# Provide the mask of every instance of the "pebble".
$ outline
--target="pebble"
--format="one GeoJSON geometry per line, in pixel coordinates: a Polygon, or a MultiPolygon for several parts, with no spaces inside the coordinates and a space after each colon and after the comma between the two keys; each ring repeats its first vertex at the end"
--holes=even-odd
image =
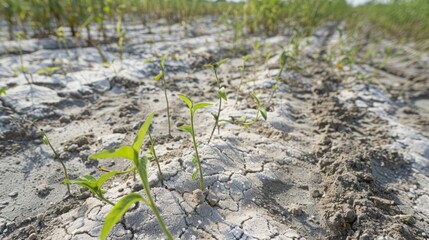
{"type": "Polygon", "coordinates": [[[303,210],[299,207],[291,207],[289,210],[290,213],[294,216],[301,216],[303,214],[303,210]]]}
{"type": "Polygon", "coordinates": [[[33,233],[26,239],[29,240],[36,240],[37,239],[37,235],[34,233],[33,233]]]}
{"type": "Polygon", "coordinates": [[[69,116],[62,116],[62,118],[61,116],[59,120],[60,122],[61,123],[66,123],[66,124],[71,122],[71,120],[69,116]]]}
{"type": "Polygon", "coordinates": [[[210,192],[209,193],[206,198],[208,202],[211,206],[213,206],[217,205],[217,204],[219,201],[220,200],[219,197],[217,197],[214,193],[210,192]]]}
{"type": "Polygon", "coordinates": [[[18,192],[15,191],[10,193],[9,192],[8,196],[14,198],[18,196],[18,192]]]}
{"type": "Polygon", "coordinates": [[[199,189],[197,189],[193,191],[194,202],[195,201],[197,203],[203,203],[205,198],[203,191],[199,189]]]}
{"type": "Polygon", "coordinates": [[[313,190],[311,194],[313,198],[320,198],[324,195],[318,190],[313,190]]]}
{"type": "Polygon", "coordinates": [[[413,216],[409,215],[397,215],[394,217],[398,219],[402,222],[408,225],[414,225],[416,222],[415,218],[413,216]]]}

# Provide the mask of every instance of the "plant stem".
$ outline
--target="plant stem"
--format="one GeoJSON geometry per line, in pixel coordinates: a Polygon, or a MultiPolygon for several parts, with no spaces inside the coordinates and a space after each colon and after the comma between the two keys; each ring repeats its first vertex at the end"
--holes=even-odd
{"type": "Polygon", "coordinates": [[[170,118],[169,103],[167,95],[166,87],[165,74],[165,70],[166,69],[162,68],[162,73],[163,71],[162,77],[162,81],[164,93],[165,98],[167,107],[167,112],[168,128],[168,134],[171,138],[171,127],[170,118]]]}
{"type": "Polygon", "coordinates": [[[156,217],[163,231],[168,238],[169,240],[173,240],[173,238],[171,234],[165,225],[162,218],[161,217],[151,195],[150,189],[150,185],[149,184],[146,180],[147,180],[147,176],[146,178],[143,176],[141,171],[138,171],[142,181],[146,195],[149,201],[149,206],[152,210],[156,217]]]}
{"type": "Polygon", "coordinates": [[[238,101],[238,99],[240,92],[240,91],[244,78],[245,63],[243,60],[243,64],[241,70],[241,77],[239,85],[236,93],[236,97],[234,105],[235,107],[238,101]]]}
{"type": "MultiPolygon", "coordinates": [[[[221,110],[222,101],[222,97],[219,96],[219,105],[217,114],[215,118],[215,124],[211,132],[210,137],[208,141],[208,145],[209,144],[213,136],[214,132],[217,126],[220,134],[219,126],[218,124],[219,122],[221,110]]],[[[218,90],[222,89],[221,88],[220,80],[219,80],[217,72],[217,68],[213,68],[217,82],[218,90]]]]}
{"type": "Polygon", "coordinates": [[[113,206],[115,206],[115,204],[107,199],[103,196],[98,196],[100,199],[113,206]]]}
{"type": "Polygon", "coordinates": [[[204,183],[202,171],[201,163],[199,155],[198,148],[195,137],[194,124],[194,116],[191,110],[191,121],[192,135],[193,143],[195,151],[196,159],[197,157],[198,169],[200,177],[199,182],[201,191],[202,190],[204,190],[204,183]]]}
{"type": "Polygon", "coordinates": [[[156,154],[154,147],[154,143],[155,143],[150,133],[150,131],[148,131],[148,133],[150,140],[151,146],[153,150],[153,155],[155,156],[153,156],[157,165],[160,176],[161,183],[163,183],[164,177],[163,179],[163,174],[161,170],[160,163],[159,165],[159,160],[156,154]]]}
{"type": "Polygon", "coordinates": [[[278,87],[278,84],[280,79],[281,73],[282,73],[284,69],[284,65],[282,66],[281,66],[280,70],[276,77],[276,86],[272,91],[270,95],[269,99],[266,105],[264,106],[269,107],[271,101],[274,94],[278,87]]]}
{"type": "MultiPolygon", "coordinates": [[[[47,136],[46,132],[45,132],[41,129],[42,134],[43,134],[46,139],[46,142],[53,152],[54,154],[54,158],[55,160],[59,160],[60,164],[62,165],[65,177],[65,179],[69,179],[67,169],[64,163],[60,158],[59,154],[57,152],[53,147],[50,142],[47,136]]],[[[71,195],[71,192],[69,183],[66,183],[67,189],[67,193],[71,195]]]]}

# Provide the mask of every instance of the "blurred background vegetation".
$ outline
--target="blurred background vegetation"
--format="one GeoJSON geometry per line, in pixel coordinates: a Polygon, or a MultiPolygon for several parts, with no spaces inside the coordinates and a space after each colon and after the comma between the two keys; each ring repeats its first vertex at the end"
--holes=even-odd
{"type": "Polygon", "coordinates": [[[129,24],[147,24],[165,18],[165,24],[185,24],[203,16],[211,16],[230,25],[234,30],[242,35],[249,34],[258,34],[275,35],[283,32],[287,28],[298,28],[302,34],[309,35],[322,25],[329,21],[346,21],[347,30],[359,34],[367,38],[388,38],[400,41],[414,41],[425,50],[429,49],[429,0],[392,0],[387,3],[381,3],[374,1],[354,7],[348,4],[346,0],[252,0],[235,2],[196,0],[130,0],[126,1],[116,0],[0,0],[0,17],[3,21],[1,25],[3,31],[7,31],[9,39],[14,39],[17,33],[25,37],[41,37],[55,34],[58,27],[68,27],[72,36],[78,38],[90,38],[92,29],[106,36],[106,25],[120,21],[129,24]]]}

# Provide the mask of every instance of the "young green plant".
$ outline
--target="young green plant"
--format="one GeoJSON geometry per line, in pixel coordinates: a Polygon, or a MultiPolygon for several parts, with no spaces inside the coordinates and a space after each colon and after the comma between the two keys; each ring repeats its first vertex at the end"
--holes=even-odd
{"type": "Polygon", "coordinates": [[[124,48],[123,43],[125,39],[126,31],[124,30],[122,30],[122,18],[123,16],[122,11],[125,7],[122,3],[118,8],[118,21],[116,27],[116,32],[118,36],[118,39],[119,53],[121,64],[123,61],[123,56],[124,48]]]}
{"type": "Polygon", "coordinates": [[[102,229],[100,239],[106,239],[109,233],[115,225],[130,207],[136,202],[141,201],[145,203],[149,207],[155,215],[161,228],[168,239],[172,240],[173,238],[171,234],[165,225],[161,216],[152,197],[148,177],[148,169],[149,161],[147,156],[140,156],[140,151],[145,137],[149,129],[154,113],[151,113],[145,121],[136,136],[132,145],[130,146],[126,145],[116,149],[108,149],[91,155],[90,158],[93,159],[124,158],[131,160],[141,179],[146,196],[146,198],[137,193],[130,193],[119,200],[114,206],[107,216],[102,229]]]}
{"type": "Polygon", "coordinates": [[[252,58],[253,57],[249,55],[245,55],[247,56],[242,57],[242,66],[240,67],[241,77],[239,85],[237,90],[236,95],[234,106],[237,104],[238,98],[240,94],[240,90],[244,80],[245,64],[248,60],[252,58]]]}
{"type": "MultiPolygon", "coordinates": [[[[162,84],[165,98],[166,102],[167,112],[168,133],[168,134],[171,138],[171,131],[170,114],[169,103],[167,95],[166,83],[165,76],[166,74],[165,65],[164,63],[167,57],[167,55],[163,55],[159,63],[161,69],[158,75],[154,77],[155,82],[156,81],[160,81],[158,80],[162,79],[162,84]]],[[[150,62],[150,59],[149,61],[146,62],[150,62]]]]}
{"type": "Polygon", "coordinates": [[[103,174],[97,179],[90,175],[86,175],[75,180],[64,179],[64,183],[69,184],[75,184],[88,189],[90,191],[100,199],[113,206],[116,204],[112,202],[104,197],[104,193],[108,192],[107,191],[102,189],[102,185],[109,179],[114,176],[118,174],[118,172],[116,171],[110,171],[108,172],[103,174]]]}
{"type": "Polygon", "coordinates": [[[203,174],[201,164],[201,162],[198,150],[198,144],[197,144],[195,136],[194,117],[197,110],[203,108],[208,107],[213,105],[210,103],[203,102],[197,103],[194,104],[188,97],[182,94],[177,95],[185,102],[189,109],[191,125],[184,125],[177,128],[180,130],[185,131],[191,134],[195,153],[193,157],[192,162],[192,163],[197,165],[194,171],[192,176],[192,180],[195,180],[196,177],[199,172],[199,181],[200,189],[204,191],[204,185],[203,174]]]}
{"type": "Polygon", "coordinates": [[[208,64],[204,65],[205,67],[210,68],[213,70],[217,82],[218,90],[219,101],[218,108],[218,112],[216,113],[211,113],[215,120],[215,123],[210,135],[208,142],[209,144],[213,136],[215,130],[217,127],[219,132],[219,123],[220,115],[222,107],[222,99],[226,101],[227,101],[227,96],[225,88],[221,86],[221,82],[218,76],[218,72],[217,71],[220,66],[224,63],[230,59],[226,58],[225,58],[213,64],[208,64]]]}
{"type": "Polygon", "coordinates": [[[58,160],[62,166],[65,178],[64,181],[66,183],[67,189],[67,194],[70,195],[71,195],[70,187],[69,182],[66,181],[70,178],[68,178],[68,174],[67,169],[64,163],[61,159],[59,154],[58,153],[52,145],[46,133],[43,129],[40,129],[40,132],[43,136],[42,140],[45,145],[49,146],[52,151],[54,155],[54,160],[58,160]]]}
{"type": "Polygon", "coordinates": [[[261,103],[260,99],[254,94],[252,92],[251,96],[257,105],[257,111],[254,119],[250,120],[247,120],[245,115],[244,115],[239,119],[232,122],[233,123],[242,125],[246,128],[247,128],[251,125],[259,121],[260,114],[264,120],[267,120],[267,114],[265,106],[261,103]]]}
{"type": "Polygon", "coordinates": [[[283,50],[280,57],[279,61],[280,65],[280,69],[276,77],[276,81],[274,85],[272,86],[272,90],[268,101],[266,105],[269,106],[273,96],[278,87],[278,84],[280,80],[280,77],[285,67],[286,63],[286,58],[287,58],[285,50],[283,50]]]}

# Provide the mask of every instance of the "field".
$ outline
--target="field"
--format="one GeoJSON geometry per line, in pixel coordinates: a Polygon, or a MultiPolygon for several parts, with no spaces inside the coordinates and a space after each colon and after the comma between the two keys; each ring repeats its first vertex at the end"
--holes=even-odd
{"type": "Polygon", "coordinates": [[[0,0],[0,239],[247,239],[429,239],[429,2],[424,0],[398,1],[386,4],[374,3],[353,7],[342,0],[273,0],[237,2],[209,2],[198,0],[135,0],[131,1],[99,0],[54,1],[50,0],[0,0]]]}

